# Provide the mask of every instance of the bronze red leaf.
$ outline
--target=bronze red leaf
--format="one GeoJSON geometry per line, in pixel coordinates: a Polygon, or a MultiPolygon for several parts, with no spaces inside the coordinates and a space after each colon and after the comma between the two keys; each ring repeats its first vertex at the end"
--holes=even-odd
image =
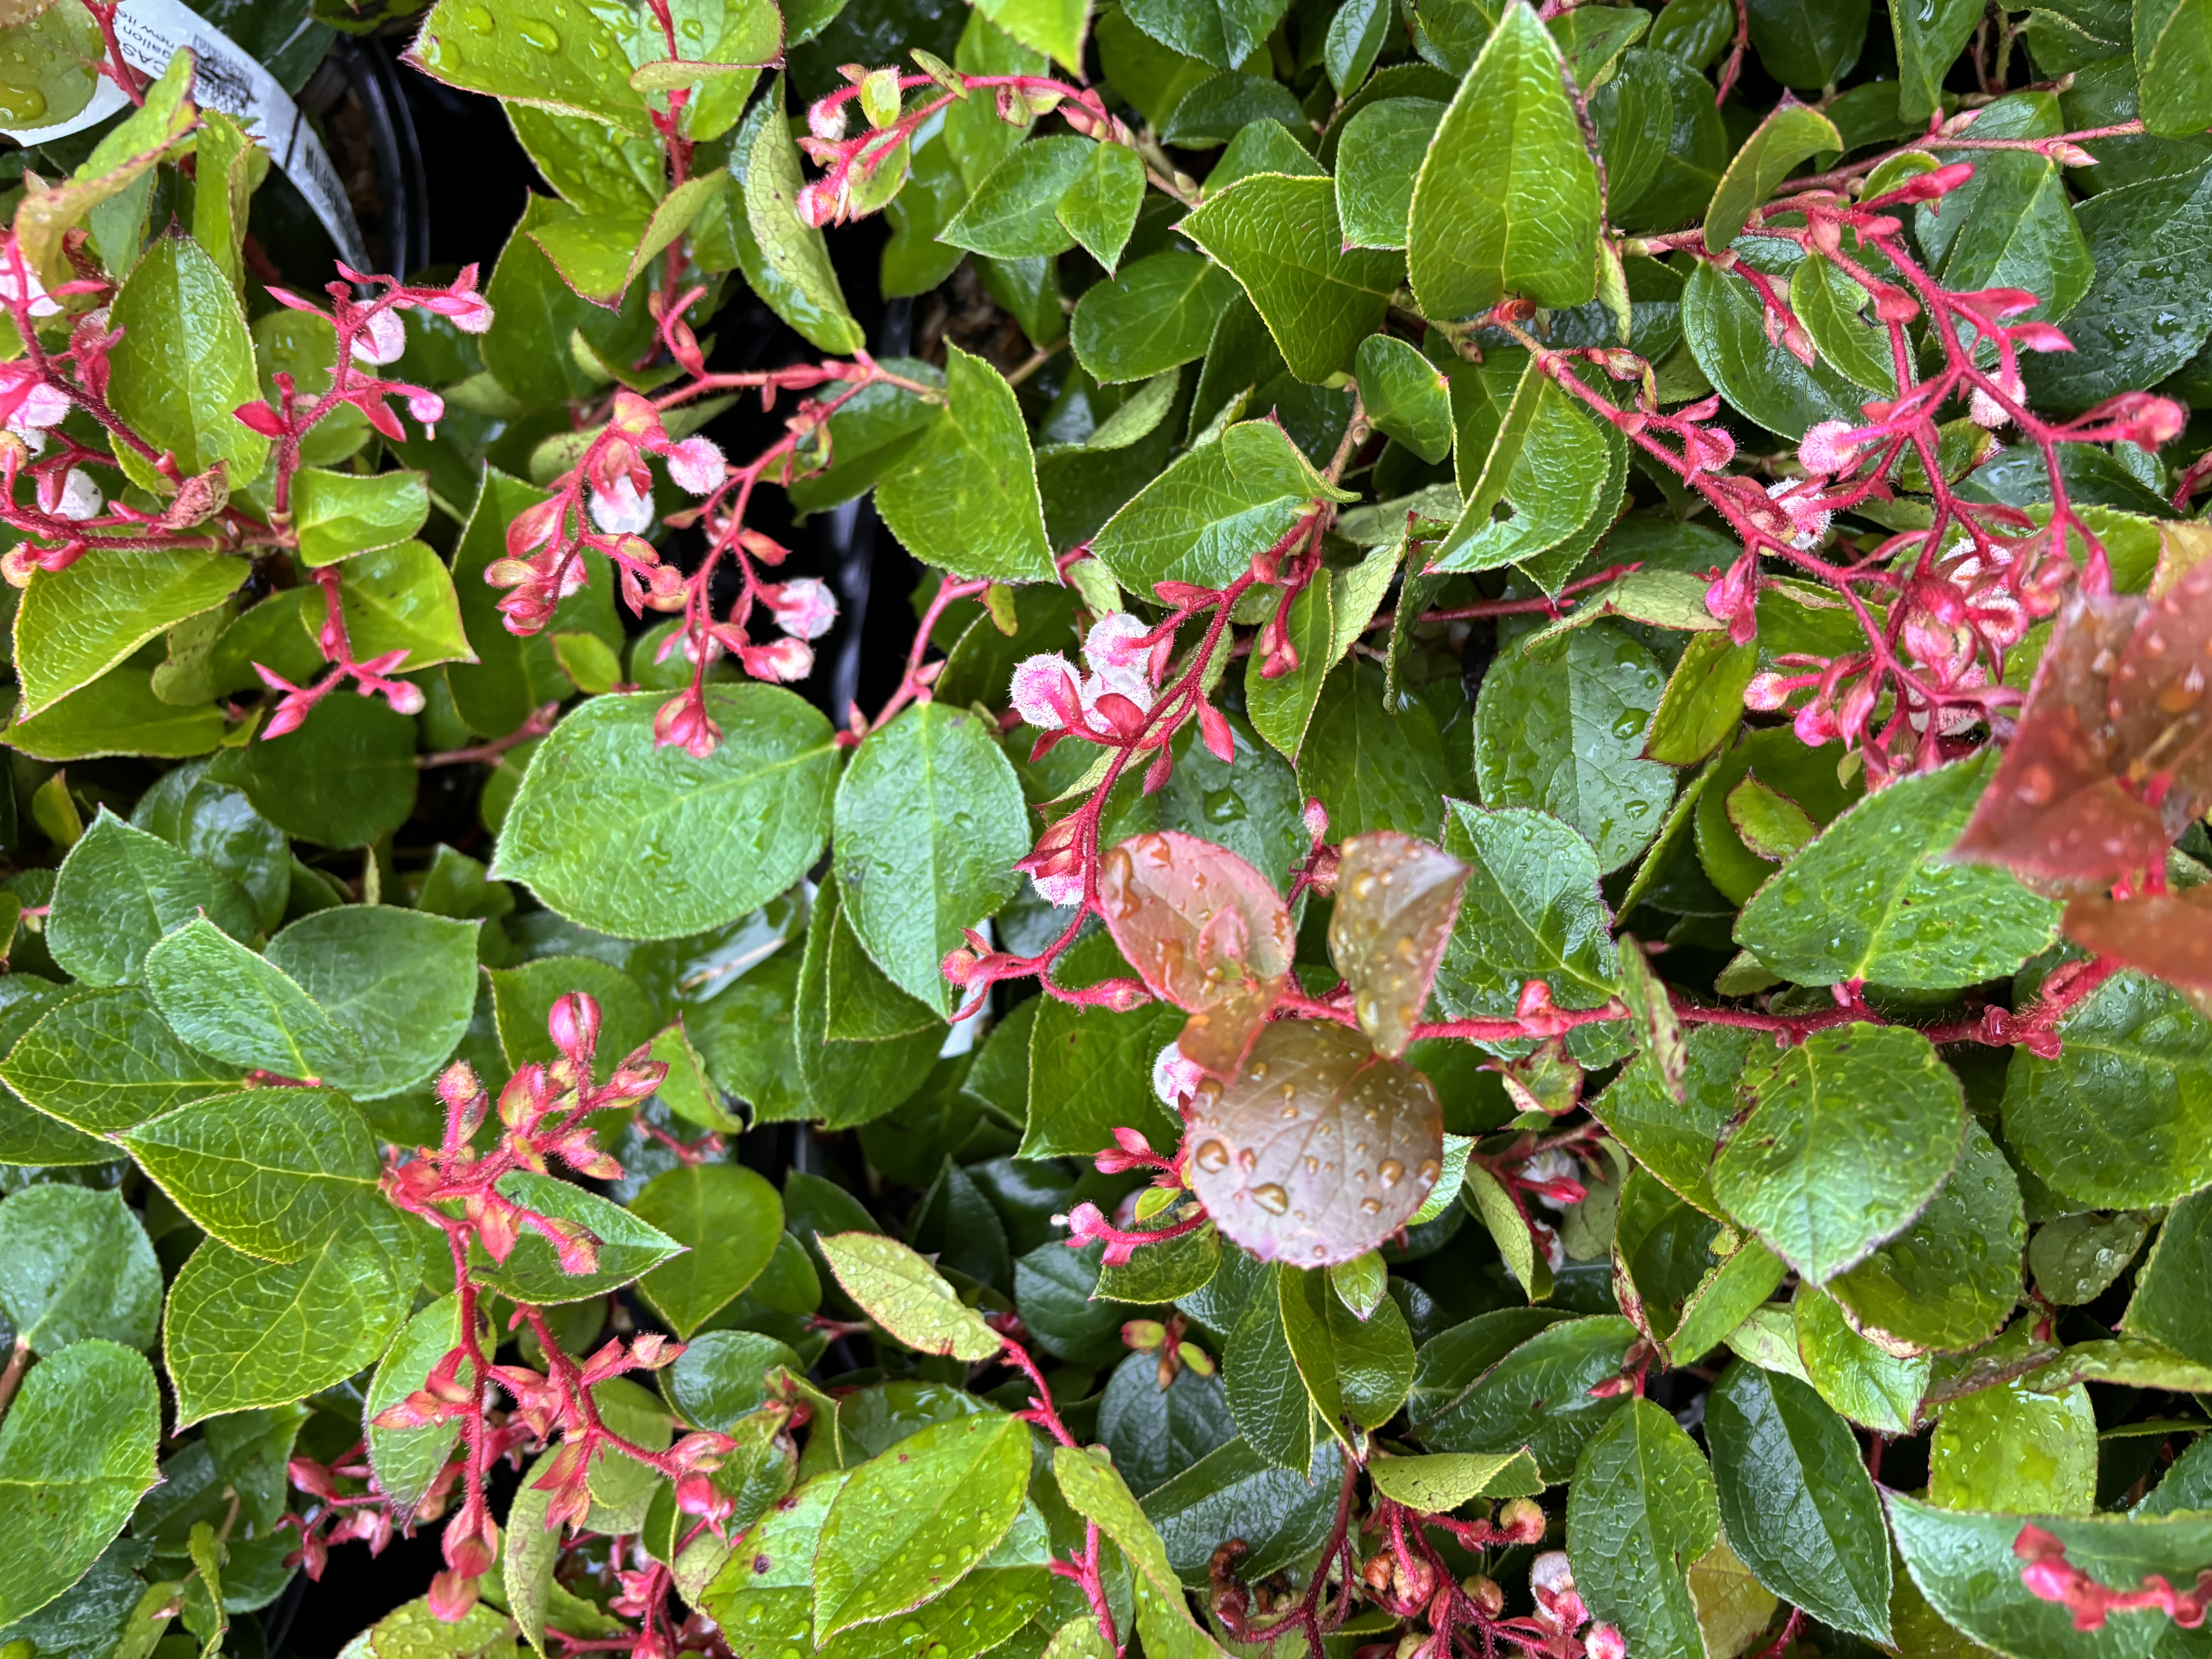
{"type": "Polygon", "coordinates": [[[1355,1015],[1377,1051],[1393,1060],[1404,1053],[1425,1006],[1470,872],[1462,861],[1413,836],[1386,830],[1354,836],[1343,843],[1328,938],[1332,958],[1354,994],[1355,1015]]]}

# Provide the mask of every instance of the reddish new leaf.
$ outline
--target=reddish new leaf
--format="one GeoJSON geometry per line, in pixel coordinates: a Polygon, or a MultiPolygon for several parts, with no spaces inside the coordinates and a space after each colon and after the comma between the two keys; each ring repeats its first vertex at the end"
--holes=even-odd
{"type": "Polygon", "coordinates": [[[1469,875],[1468,866],[1425,842],[1387,830],[1356,836],[1343,842],[1329,940],[1332,958],[1353,992],[1356,1016],[1378,1052],[1394,1059],[1404,1053],[1426,1002],[1469,875]]]}
{"type": "Polygon", "coordinates": [[[1327,1022],[1280,1021],[1265,1025],[1244,1064],[1226,1085],[1208,1078],[1196,1093],[1189,1135],[1192,1186],[1225,1237],[1261,1258],[1311,1267],[1347,1261],[1376,1247],[1407,1223],[1442,1173],[1443,1118],[1437,1094],[1425,1077],[1399,1061],[1375,1054],[1359,1034],[1327,1022]]]}
{"type": "Polygon", "coordinates": [[[2065,934],[2094,952],[2187,990],[2212,993],[2212,884],[2175,894],[2156,894],[2118,901],[2102,895],[2086,896],[2069,901],[2063,917],[2065,934]]]}
{"type": "Polygon", "coordinates": [[[1954,850],[1954,856],[2007,866],[2026,878],[2080,889],[2100,888],[2162,866],[2170,843],[2212,804],[2212,744],[2207,742],[2205,682],[2212,666],[2212,568],[2199,566],[2160,599],[2076,597],[2069,600],[2039,666],[2018,730],[1996,778],[1954,850]]]}
{"type": "Polygon", "coordinates": [[[1101,862],[1100,894],[1105,921],[1115,943],[1152,993],[1196,1015],[1178,1040],[1186,1057],[1207,1070],[1227,1076],[1236,1066],[1284,986],[1293,959],[1296,933],[1287,908],[1272,885],[1249,864],[1225,849],[1176,831],[1136,836],[1109,849],[1101,862]]]}

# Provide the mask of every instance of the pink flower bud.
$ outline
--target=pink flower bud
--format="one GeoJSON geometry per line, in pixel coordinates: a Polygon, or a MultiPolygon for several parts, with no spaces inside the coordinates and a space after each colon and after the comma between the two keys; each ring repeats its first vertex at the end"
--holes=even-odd
{"type": "Polygon", "coordinates": [[[703,758],[713,752],[721,735],[720,726],[706,714],[705,707],[688,691],[662,706],[656,714],[653,725],[657,746],[680,746],[696,757],[703,758]]]}
{"type": "Polygon", "coordinates": [[[588,1060],[596,1047],[601,1024],[601,1012],[595,999],[585,993],[571,993],[556,999],[549,1014],[549,1032],[558,1051],[580,1064],[588,1060]]]}
{"type": "Polygon", "coordinates": [[[398,359],[406,349],[406,333],[404,321],[397,310],[386,307],[370,314],[362,331],[352,340],[351,354],[358,362],[375,366],[389,365],[398,359]]]}
{"type": "Polygon", "coordinates": [[[440,394],[428,390],[417,390],[409,393],[406,401],[410,414],[417,422],[428,428],[443,420],[446,410],[445,401],[440,394]]]}
{"type": "Polygon", "coordinates": [[[251,429],[266,437],[273,439],[283,436],[286,429],[284,422],[276,410],[264,402],[257,401],[240,406],[234,411],[234,417],[251,429]]]}
{"type": "Polygon", "coordinates": [[[1809,473],[1823,478],[1844,472],[1854,466],[1858,445],[1851,441],[1856,429],[1844,421],[1827,421],[1814,425],[1807,433],[1798,449],[1798,459],[1809,473]]]}
{"type": "Polygon", "coordinates": [[[1202,738],[1208,750],[1224,765],[1233,765],[1235,758],[1235,741],[1233,732],[1225,716],[1211,703],[1200,702],[1198,710],[1198,717],[1202,738]]]}
{"type": "MultiPolygon", "coordinates": [[[[1171,1111],[1179,1109],[1182,1103],[1193,1097],[1205,1076],[1203,1070],[1183,1056],[1177,1042],[1170,1041],[1156,1057],[1152,1072],[1152,1085],[1157,1097],[1171,1111]]],[[[1148,1142],[1142,1149],[1149,1152],[1148,1142]]]]}
{"type": "Polygon", "coordinates": [[[1010,699],[1016,712],[1030,725],[1047,731],[1059,731],[1076,723],[1079,717],[1079,690],[1073,667],[1062,655],[1052,653],[1030,656],[1017,666],[1010,684],[1010,699]]]}
{"type": "Polygon", "coordinates": [[[641,492],[627,473],[618,476],[608,489],[592,489],[590,496],[591,517],[600,530],[611,535],[638,535],[653,524],[654,516],[651,495],[641,492]]]}
{"type": "Polygon", "coordinates": [[[764,646],[742,647],[738,653],[746,672],[755,678],[778,683],[790,683],[803,679],[813,670],[814,651],[801,640],[787,637],[764,646]]]}
{"type": "Polygon", "coordinates": [[[1771,671],[1755,674],[1747,687],[1744,696],[1744,707],[1759,712],[1772,712],[1784,707],[1789,694],[1789,677],[1771,671]]]}
{"type": "Polygon", "coordinates": [[[1621,1632],[1611,1624],[1593,1625],[1583,1637],[1587,1659],[1626,1659],[1627,1644],[1621,1632]]]}

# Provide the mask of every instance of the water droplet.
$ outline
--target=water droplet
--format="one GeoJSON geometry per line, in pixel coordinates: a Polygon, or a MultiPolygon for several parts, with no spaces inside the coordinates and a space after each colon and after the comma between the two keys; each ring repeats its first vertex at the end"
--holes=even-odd
{"type": "Polygon", "coordinates": [[[1288,1208],[1288,1194],[1282,1186],[1270,1182],[1259,1185],[1251,1189],[1251,1195],[1258,1205],[1271,1214],[1280,1215],[1288,1208]]]}
{"type": "Polygon", "coordinates": [[[1217,1173],[1226,1168],[1229,1161],[1228,1148],[1218,1139],[1210,1139],[1202,1143],[1195,1149],[1194,1158],[1199,1169],[1207,1173],[1217,1173]]]}
{"type": "Polygon", "coordinates": [[[1404,1175],[1404,1167],[1401,1162],[1394,1158],[1385,1158],[1377,1165],[1377,1173],[1382,1183],[1386,1188],[1395,1186],[1404,1175]]]}
{"type": "Polygon", "coordinates": [[[30,123],[44,114],[47,107],[47,100],[40,88],[0,82],[0,117],[17,125],[30,123]]]}
{"type": "Polygon", "coordinates": [[[556,30],[538,20],[527,19],[516,25],[516,32],[526,43],[541,52],[550,52],[557,50],[560,45],[560,37],[556,30]]]}
{"type": "Polygon", "coordinates": [[[1370,1197],[1361,1201],[1358,1207],[1363,1213],[1371,1215],[1378,1213],[1382,1206],[1382,1201],[1378,1199],[1370,1197]]]}
{"type": "Polygon", "coordinates": [[[480,5],[469,5],[462,8],[459,15],[462,23],[477,34],[489,35],[494,31],[495,19],[489,9],[480,5]]]}

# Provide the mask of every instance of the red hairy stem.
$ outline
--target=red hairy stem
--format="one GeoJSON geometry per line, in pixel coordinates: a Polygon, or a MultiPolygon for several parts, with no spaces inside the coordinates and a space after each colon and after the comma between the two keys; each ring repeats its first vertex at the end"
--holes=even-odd
{"type": "Polygon", "coordinates": [[[2133,1590],[2117,1590],[2102,1584],[2068,1560],[2066,1546],[2046,1529],[2025,1525],[2014,1543],[2014,1554],[2026,1564],[2021,1573],[2022,1584],[2039,1600],[2065,1606],[2079,1632],[2100,1630],[2113,1614],[2149,1611],[2161,1613],[2184,1630],[2200,1629],[2212,1604],[2212,1566],[2199,1570],[2191,1589],[2179,1592],[2162,1574],[2148,1574],[2133,1590]]]}

